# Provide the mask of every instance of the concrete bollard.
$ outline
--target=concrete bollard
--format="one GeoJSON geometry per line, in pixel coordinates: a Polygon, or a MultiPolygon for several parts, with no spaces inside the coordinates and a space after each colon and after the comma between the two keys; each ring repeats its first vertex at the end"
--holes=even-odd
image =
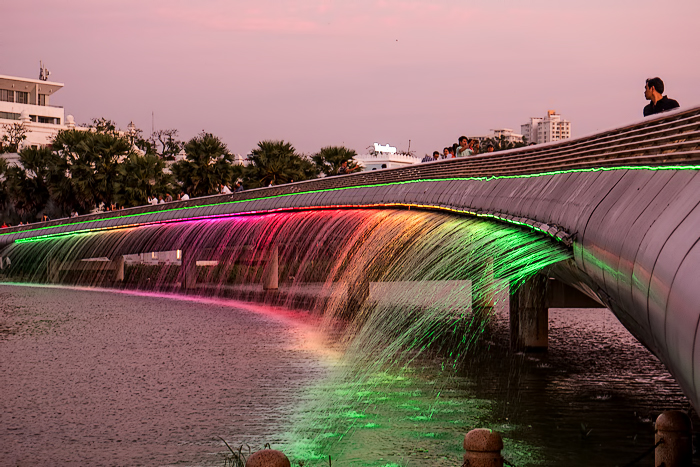
{"type": "Polygon", "coordinates": [[[501,451],[503,447],[503,442],[500,434],[489,429],[474,429],[467,433],[464,440],[464,448],[466,452],[464,455],[464,467],[503,467],[503,459],[501,455],[501,451]]]}
{"type": "Polygon", "coordinates": [[[683,467],[692,465],[692,430],[691,421],[686,413],[675,410],[663,412],[656,420],[655,425],[655,444],[662,440],[662,442],[655,450],[655,467],[683,467]]]}
{"type": "Polygon", "coordinates": [[[252,454],[247,460],[244,467],[291,467],[289,459],[281,451],[269,449],[263,449],[252,454]]]}

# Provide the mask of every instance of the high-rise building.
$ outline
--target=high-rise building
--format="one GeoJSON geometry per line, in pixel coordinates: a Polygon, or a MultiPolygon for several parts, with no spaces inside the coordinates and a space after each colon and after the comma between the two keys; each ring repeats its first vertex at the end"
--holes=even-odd
{"type": "Polygon", "coordinates": [[[521,132],[527,139],[528,143],[534,143],[539,144],[571,138],[571,123],[563,118],[553,110],[549,110],[544,118],[531,117],[528,123],[521,125],[521,132]]]}

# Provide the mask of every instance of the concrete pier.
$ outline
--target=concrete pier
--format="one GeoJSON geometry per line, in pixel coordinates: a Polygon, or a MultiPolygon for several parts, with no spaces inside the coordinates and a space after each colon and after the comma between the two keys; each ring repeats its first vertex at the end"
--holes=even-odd
{"type": "Polygon", "coordinates": [[[112,261],[114,269],[114,282],[123,282],[125,275],[125,260],[124,256],[120,256],[112,261]]]}
{"type": "Polygon", "coordinates": [[[486,260],[478,275],[473,280],[473,288],[472,292],[473,302],[473,309],[476,310],[482,309],[487,311],[493,309],[495,301],[496,290],[494,272],[494,259],[491,257],[486,260]]]}
{"type": "Polygon", "coordinates": [[[196,261],[196,257],[193,251],[188,249],[183,248],[181,251],[181,261],[180,280],[182,289],[194,289],[196,286],[197,276],[196,261]]]}
{"type": "Polygon", "coordinates": [[[279,246],[273,246],[268,253],[268,257],[263,270],[263,276],[262,281],[264,290],[278,290],[279,276],[279,246]]]}
{"type": "Polygon", "coordinates": [[[546,291],[548,278],[538,274],[530,279],[515,290],[511,290],[510,301],[510,318],[511,346],[514,350],[537,351],[546,351],[548,344],[548,309],[546,305],[546,291]]]}

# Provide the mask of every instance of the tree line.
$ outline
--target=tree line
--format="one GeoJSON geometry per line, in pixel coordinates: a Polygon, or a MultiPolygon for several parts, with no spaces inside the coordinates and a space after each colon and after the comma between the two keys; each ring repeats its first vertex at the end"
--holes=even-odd
{"type": "MultiPolygon", "coordinates": [[[[259,142],[248,157],[248,165],[236,164],[234,156],[217,136],[203,131],[186,142],[179,140],[177,130],[159,130],[146,139],[140,130],[132,128],[126,133],[119,131],[113,121],[102,118],[93,120],[87,129],[60,130],[49,147],[25,147],[18,152],[18,165],[8,164],[6,159],[0,157],[0,205],[3,223],[11,224],[33,222],[47,216],[51,218],[67,217],[73,214],[85,214],[100,208],[131,207],[147,204],[149,199],[187,193],[191,198],[219,193],[222,186],[232,187],[237,180],[247,189],[337,175],[344,160],[352,170],[357,166],[353,159],[356,151],[340,146],[326,146],[313,155],[300,154],[289,142],[268,140],[259,142]],[[175,162],[176,156],[184,152],[184,159],[175,162]]],[[[4,150],[14,149],[6,144],[4,150]]]]}

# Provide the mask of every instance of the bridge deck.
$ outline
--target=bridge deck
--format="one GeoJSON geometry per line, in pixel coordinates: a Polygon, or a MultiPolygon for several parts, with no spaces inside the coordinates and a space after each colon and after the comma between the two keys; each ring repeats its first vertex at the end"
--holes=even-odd
{"type": "Polygon", "coordinates": [[[700,407],[700,212],[700,107],[663,114],[631,125],[582,138],[466,158],[446,160],[397,169],[373,171],[223,195],[124,210],[7,229],[0,234],[0,246],[47,236],[203,218],[302,209],[396,206],[438,209],[488,217],[536,229],[572,246],[575,259],[555,266],[550,273],[610,307],[623,324],[664,362],[696,407],[700,407]]]}

